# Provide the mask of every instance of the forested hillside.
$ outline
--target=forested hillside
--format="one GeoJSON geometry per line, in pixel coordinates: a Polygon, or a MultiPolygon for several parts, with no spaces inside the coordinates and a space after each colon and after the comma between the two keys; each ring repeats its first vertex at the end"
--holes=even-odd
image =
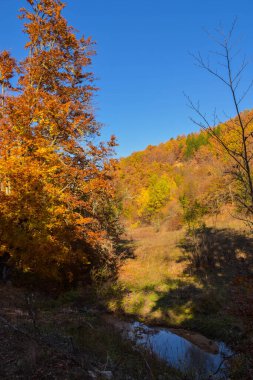
{"type": "MultiPolygon", "coordinates": [[[[184,136],[180,136],[155,146],[150,145],[144,151],[134,152],[131,156],[120,159],[116,182],[124,219],[133,226],[148,224],[159,226],[162,222],[170,229],[179,229],[183,223],[190,224],[201,224],[204,215],[211,215],[215,217],[226,206],[233,207],[236,189],[234,178],[230,175],[235,164],[208,131],[201,131],[184,136]]],[[[229,144],[233,146],[237,129],[238,127],[236,118],[215,127],[215,133],[229,144]]],[[[241,115],[246,120],[251,120],[253,111],[246,111],[241,115]]],[[[248,128],[252,129],[253,125],[251,121],[248,128]]],[[[237,141],[238,146],[241,143],[237,141]]]]}

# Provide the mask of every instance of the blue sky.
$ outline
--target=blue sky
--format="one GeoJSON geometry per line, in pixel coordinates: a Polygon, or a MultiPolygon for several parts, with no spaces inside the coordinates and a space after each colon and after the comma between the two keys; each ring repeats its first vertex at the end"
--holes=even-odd
{"type": "MultiPolygon", "coordinates": [[[[92,36],[97,43],[97,54],[93,62],[93,70],[97,78],[97,85],[101,88],[94,101],[98,120],[104,124],[102,136],[105,140],[112,134],[116,134],[118,141],[117,156],[125,156],[134,151],[143,149],[148,145],[156,145],[180,134],[186,134],[198,129],[189,119],[193,112],[187,107],[183,92],[189,94],[193,100],[199,100],[203,111],[212,114],[214,107],[225,120],[223,111],[232,116],[234,112],[227,90],[216,80],[195,66],[189,52],[201,51],[204,56],[211,50],[216,48],[203,29],[212,31],[221,23],[226,31],[229,28],[235,16],[239,17],[236,33],[242,38],[235,44],[248,56],[250,64],[245,75],[245,83],[253,76],[253,38],[253,25],[252,21],[253,1],[249,0],[175,0],[68,0],[64,15],[81,34],[92,36]]],[[[17,19],[18,8],[26,5],[26,0],[0,0],[0,49],[8,49],[17,57],[23,57],[24,36],[22,34],[22,22],[17,19]]],[[[252,91],[241,108],[252,108],[252,91]]]]}

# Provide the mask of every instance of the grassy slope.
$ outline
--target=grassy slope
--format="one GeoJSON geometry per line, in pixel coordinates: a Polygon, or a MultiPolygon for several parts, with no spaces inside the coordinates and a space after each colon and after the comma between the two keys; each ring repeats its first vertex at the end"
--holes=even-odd
{"type": "MultiPolygon", "coordinates": [[[[209,241],[207,248],[214,259],[211,267],[207,266],[197,270],[188,258],[189,253],[182,246],[182,240],[185,235],[185,231],[168,231],[164,229],[157,233],[152,227],[146,227],[129,230],[127,235],[133,239],[134,258],[127,259],[120,270],[118,284],[122,291],[121,295],[110,299],[108,303],[111,310],[125,313],[148,323],[187,328],[200,332],[208,337],[226,341],[241,352],[250,351],[249,359],[253,351],[253,323],[252,319],[253,313],[252,297],[253,283],[253,241],[245,232],[242,224],[228,216],[224,215],[217,220],[215,228],[206,229],[209,241]]],[[[244,366],[245,373],[236,372],[236,376],[250,376],[248,367],[250,364],[247,360],[247,365],[239,364],[240,372],[244,366]]],[[[207,223],[212,224],[211,219],[207,223]]],[[[202,255],[207,253],[203,250],[202,255]]]]}

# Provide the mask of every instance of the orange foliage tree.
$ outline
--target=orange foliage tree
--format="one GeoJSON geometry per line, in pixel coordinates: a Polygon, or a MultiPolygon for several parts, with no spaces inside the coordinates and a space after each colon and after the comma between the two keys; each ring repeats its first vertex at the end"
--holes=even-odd
{"type": "Polygon", "coordinates": [[[114,244],[118,235],[117,225],[112,208],[114,193],[110,178],[115,166],[114,160],[110,158],[115,141],[113,137],[107,144],[94,144],[94,136],[99,135],[100,125],[96,122],[91,102],[92,96],[95,90],[93,74],[88,70],[94,50],[91,38],[77,38],[73,29],[62,15],[63,3],[59,0],[28,0],[29,9],[21,9],[20,17],[24,22],[24,31],[29,39],[26,45],[27,57],[18,63],[5,51],[0,54],[0,82],[2,89],[0,108],[0,178],[1,184],[0,201],[1,205],[0,218],[1,225],[0,234],[1,252],[8,251],[12,261],[20,270],[38,274],[45,278],[72,281],[78,273],[82,273],[91,266],[111,261],[114,254],[114,244]]]}

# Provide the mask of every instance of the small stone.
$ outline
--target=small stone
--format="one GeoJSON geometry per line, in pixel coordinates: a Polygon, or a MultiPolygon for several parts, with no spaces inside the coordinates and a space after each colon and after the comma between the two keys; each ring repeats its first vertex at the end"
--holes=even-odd
{"type": "Polygon", "coordinates": [[[96,373],[93,371],[88,371],[88,375],[89,375],[91,379],[97,379],[98,378],[96,373]]]}
{"type": "Polygon", "coordinates": [[[108,380],[114,379],[113,378],[113,373],[110,371],[100,371],[99,374],[101,377],[102,378],[108,380]]]}
{"type": "Polygon", "coordinates": [[[110,371],[102,371],[97,370],[93,371],[88,371],[88,373],[91,379],[97,379],[112,380],[113,378],[113,373],[110,371]]]}

